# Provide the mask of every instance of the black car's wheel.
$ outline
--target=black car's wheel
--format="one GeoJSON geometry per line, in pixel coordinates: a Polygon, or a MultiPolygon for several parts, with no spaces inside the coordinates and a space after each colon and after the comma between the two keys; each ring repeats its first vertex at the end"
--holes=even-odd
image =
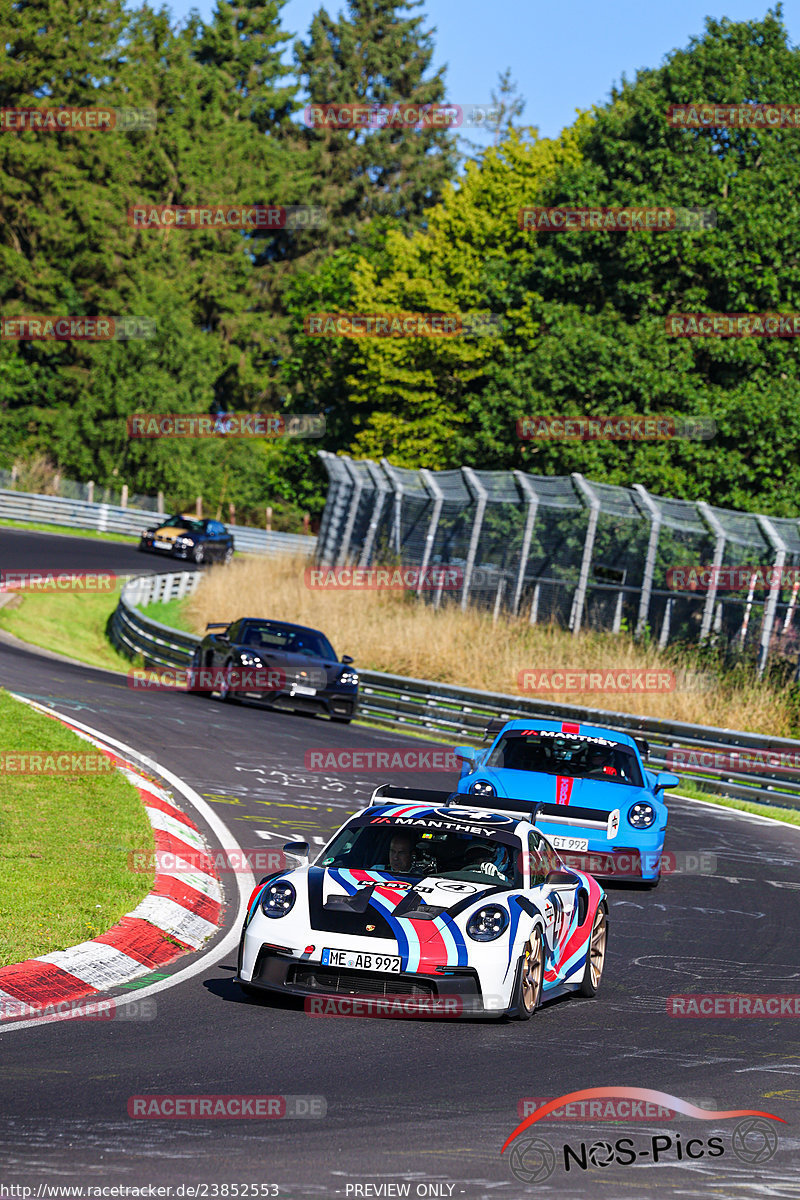
{"type": "Polygon", "coordinates": [[[187,691],[196,694],[205,695],[207,699],[211,694],[201,686],[202,658],[202,652],[198,649],[193,654],[192,659],[187,672],[187,691]]]}
{"type": "Polygon", "coordinates": [[[195,564],[200,564],[204,562],[205,558],[205,552],[202,543],[194,546],[192,554],[192,558],[195,564]]]}
{"type": "Polygon", "coordinates": [[[608,908],[604,899],[599,904],[594,918],[583,979],[577,992],[583,997],[592,997],[596,995],[602,976],[606,953],[608,928],[608,908]]]}
{"type": "Polygon", "coordinates": [[[224,565],[228,565],[232,560],[234,552],[232,547],[228,547],[225,551],[222,560],[224,565]]]}
{"type": "Polygon", "coordinates": [[[544,970],[544,947],[540,930],[537,926],[532,933],[519,961],[510,1014],[518,1020],[527,1020],[532,1017],[541,1000],[544,970]]]}
{"type": "Polygon", "coordinates": [[[331,719],[333,723],[350,724],[353,718],[352,717],[348,717],[332,716],[331,719]]]}
{"type": "Polygon", "coordinates": [[[224,665],[222,679],[220,683],[219,692],[220,700],[224,703],[238,703],[238,693],[231,689],[229,680],[233,665],[229,659],[224,665]]]}

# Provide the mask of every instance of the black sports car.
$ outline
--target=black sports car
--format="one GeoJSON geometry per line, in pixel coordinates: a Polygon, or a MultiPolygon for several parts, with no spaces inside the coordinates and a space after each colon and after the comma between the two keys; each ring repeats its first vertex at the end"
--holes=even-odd
{"type": "Polygon", "coordinates": [[[160,525],[149,528],[141,535],[139,550],[169,554],[174,557],[199,563],[210,561],[230,562],[234,552],[234,539],[219,521],[198,519],[190,514],[176,514],[164,520],[160,525]]]}
{"type": "Polygon", "coordinates": [[[340,660],[323,632],[300,625],[262,618],[242,618],[229,624],[212,623],[192,658],[187,684],[189,690],[208,695],[215,690],[222,700],[228,702],[247,697],[262,700],[277,708],[328,715],[335,722],[349,723],[356,714],[358,698],[358,675],[352,667],[353,658],[345,654],[340,660]]]}

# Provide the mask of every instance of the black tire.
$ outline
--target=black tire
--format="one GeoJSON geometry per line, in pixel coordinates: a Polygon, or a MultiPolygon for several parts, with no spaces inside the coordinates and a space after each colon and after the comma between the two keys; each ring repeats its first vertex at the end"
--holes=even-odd
{"type": "Polygon", "coordinates": [[[202,544],[199,544],[194,547],[192,554],[192,559],[195,564],[198,565],[202,564],[205,560],[205,551],[202,544]]]}
{"type": "Polygon", "coordinates": [[[608,907],[606,901],[602,900],[598,906],[593,922],[583,979],[578,990],[578,994],[587,998],[595,997],[601,982],[607,947],[608,923],[608,907]]]}
{"type": "Polygon", "coordinates": [[[202,671],[202,652],[198,649],[193,654],[192,659],[187,674],[187,691],[193,694],[205,696],[205,698],[210,698],[210,692],[194,685],[193,675],[202,671]]]}
{"type": "Polygon", "coordinates": [[[512,1000],[508,1015],[517,1020],[529,1020],[534,1014],[541,1001],[543,982],[545,953],[541,930],[538,925],[533,931],[518,963],[517,973],[512,1000]]]}
{"type": "MultiPolygon", "coordinates": [[[[234,704],[239,703],[238,693],[229,689],[226,685],[224,677],[219,692],[220,701],[224,703],[234,704]]],[[[223,672],[230,672],[233,665],[229,659],[224,665],[223,672]]]]}
{"type": "Polygon", "coordinates": [[[332,716],[330,720],[334,723],[349,725],[353,718],[351,717],[342,717],[332,716]]]}

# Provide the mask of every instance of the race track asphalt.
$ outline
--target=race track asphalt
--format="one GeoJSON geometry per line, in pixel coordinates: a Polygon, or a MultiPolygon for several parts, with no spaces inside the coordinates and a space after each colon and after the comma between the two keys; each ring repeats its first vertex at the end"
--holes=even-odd
{"type": "MultiPolygon", "coordinates": [[[[707,873],[669,874],[654,892],[610,886],[610,948],[600,994],[593,1002],[568,997],[545,1006],[528,1023],[311,1017],[293,1000],[250,1001],[234,985],[235,953],[217,958],[206,948],[166,969],[169,976],[203,959],[198,975],[159,992],[152,1020],[67,1021],[0,1032],[0,1184],[32,1187],[146,1185],[200,1185],[199,1196],[234,1196],[232,1185],[276,1185],[238,1195],[320,1196],[587,1197],[798,1197],[800,1040],[795,1019],[678,1019],[667,1014],[667,996],[704,993],[800,993],[800,828],[758,821],[677,798],[672,801],[667,850],[702,856],[707,873]],[[604,1085],[655,1089],[708,1108],[764,1110],[782,1117],[775,1153],[759,1162],[758,1130],[733,1150],[735,1119],[549,1120],[521,1135],[516,1177],[502,1144],[519,1122],[518,1106],[523,1097],[551,1097],[604,1085]],[[127,1115],[128,1098],[151,1093],[185,1095],[284,1095],[324,1098],[325,1116],[277,1120],[133,1120],[127,1115]],[[547,1179],[526,1181],[549,1152],[556,1165],[547,1179]],[[619,1162],[615,1143],[627,1136],[638,1161],[619,1162]],[[709,1158],[710,1137],[718,1137],[724,1153],[709,1158]],[[677,1157],[691,1138],[697,1158],[677,1157]]],[[[362,772],[314,772],[305,767],[305,753],[314,748],[389,748],[421,745],[387,730],[328,722],[181,694],[131,691],[122,677],[44,658],[15,646],[0,645],[0,686],[43,702],[153,757],[208,799],[244,848],[280,847],[285,839],[325,839],[386,777],[362,772]]],[[[75,538],[64,569],[123,569],[113,544],[99,564],[97,543],[75,538]]],[[[15,534],[11,550],[2,530],[3,567],[18,569],[34,535],[15,534]]],[[[397,775],[396,782],[429,787],[448,787],[456,777],[440,772],[397,775]]],[[[229,922],[236,903],[233,877],[225,875],[229,922]]],[[[50,540],[48,563],[58,554],[50,540]]]]}

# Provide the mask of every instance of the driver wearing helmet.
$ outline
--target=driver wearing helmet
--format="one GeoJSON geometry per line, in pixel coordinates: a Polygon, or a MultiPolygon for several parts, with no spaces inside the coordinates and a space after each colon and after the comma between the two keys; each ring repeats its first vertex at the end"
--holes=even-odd
{"type": "Polygon", "coordinates": [[[480,845],[474,846],[466,853],[463,865],[463,869],[479,872],[490,877],[495,877],[507,883],[513,883],[513,872],[511,851],[507,846],[499,845],[480,845]]]}

